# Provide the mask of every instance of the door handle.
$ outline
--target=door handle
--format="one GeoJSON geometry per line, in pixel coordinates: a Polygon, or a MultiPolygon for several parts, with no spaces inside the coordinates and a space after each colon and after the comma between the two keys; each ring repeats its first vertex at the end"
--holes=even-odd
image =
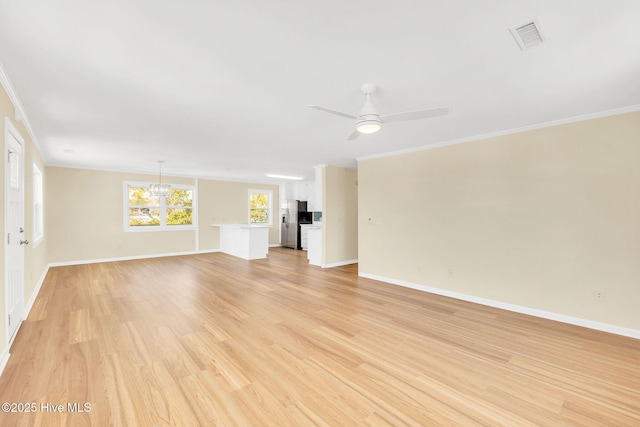
{"type": "Polygon", "coordinates": [[[20,245],[26,244],[27,246],[29,243],[29,241],[27,240],[20,240],[20,245]]]}

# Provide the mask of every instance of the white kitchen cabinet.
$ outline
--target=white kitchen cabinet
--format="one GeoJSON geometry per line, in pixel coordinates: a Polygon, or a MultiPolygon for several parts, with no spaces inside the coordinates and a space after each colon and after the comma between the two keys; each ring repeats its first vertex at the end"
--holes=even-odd
{"type": "Polygon", "coordinates": [[[308,250],[308,235],[309,227],[313,227],[313,225],[311,224],[303,224],[300,226],[301,230],[301,237],[300,235],[301,240],[301,244],[302,250],[308,250]]]}
{"type": "Polygon", "coordinates": [[[315,225],[311,225],[313,226],[308,227],[308,259],[310,265],[322,266],[322,227],[315,225]]]}
{"type": "Polygon", "coordinates": [[[311,212],[316,211],[316,207],[315,186],[315,181],[311,181],[307,183],[307,210],[311,212]]]}

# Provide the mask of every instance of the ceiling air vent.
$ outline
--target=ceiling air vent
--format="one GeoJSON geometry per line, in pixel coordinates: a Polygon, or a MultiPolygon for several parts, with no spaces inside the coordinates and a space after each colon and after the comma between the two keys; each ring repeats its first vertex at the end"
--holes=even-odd
{"type": "Polygon", "coordinates": [[[535,46],[538,46],[546,40],[539,18],[534,18],[534,21],[510,29],[510,31],[521,50],[525,50],[535,46]]]}

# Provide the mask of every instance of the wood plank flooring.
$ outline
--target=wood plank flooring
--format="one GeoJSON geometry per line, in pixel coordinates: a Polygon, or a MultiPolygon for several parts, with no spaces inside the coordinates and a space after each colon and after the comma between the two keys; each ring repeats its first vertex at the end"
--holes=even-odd
{"type": "Polygon", "coordinates": [[[640,341],[486,307],[357,277],[357,265],[325,270],[307,265],[305,252],[272,247],[266,260],[246,261],[220,253],[51,268],[31,313],[16,337],[8,364],[0,380],[0,401],[34,405],[31,413],[0,413],[0,426],[308,426],[385,426],[495,425],[514,426],[640,426],[640,341]]]}

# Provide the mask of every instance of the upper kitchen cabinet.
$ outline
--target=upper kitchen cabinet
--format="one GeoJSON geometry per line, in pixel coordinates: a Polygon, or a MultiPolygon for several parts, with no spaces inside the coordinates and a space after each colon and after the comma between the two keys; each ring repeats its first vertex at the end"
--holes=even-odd
{"type": "Polygon", "coordinates": [[[323,211],[323,187],[324,171],[327,165],[319,165],[314,167],[315,171],[315,180],[281,184],[281,202],[288,200],[298,200],[307,202],[307,211],[323,211]]]}
{"type": "Polygon", "coordinates": [[[307,210],[310,211],[316,211],[316,205],[315,186],[315,182],[310,180],[307,184],[306,193],[307,191],[307,210]]]}
{"type": "Polygon", "coordinates": [[[290,199],[303,201],[307,201],[307,210],[310,211],[320,210],[316,208],[316,181],[301,181],[303,182],[291,183],[285,183],[284,200],[290,199]]]}

